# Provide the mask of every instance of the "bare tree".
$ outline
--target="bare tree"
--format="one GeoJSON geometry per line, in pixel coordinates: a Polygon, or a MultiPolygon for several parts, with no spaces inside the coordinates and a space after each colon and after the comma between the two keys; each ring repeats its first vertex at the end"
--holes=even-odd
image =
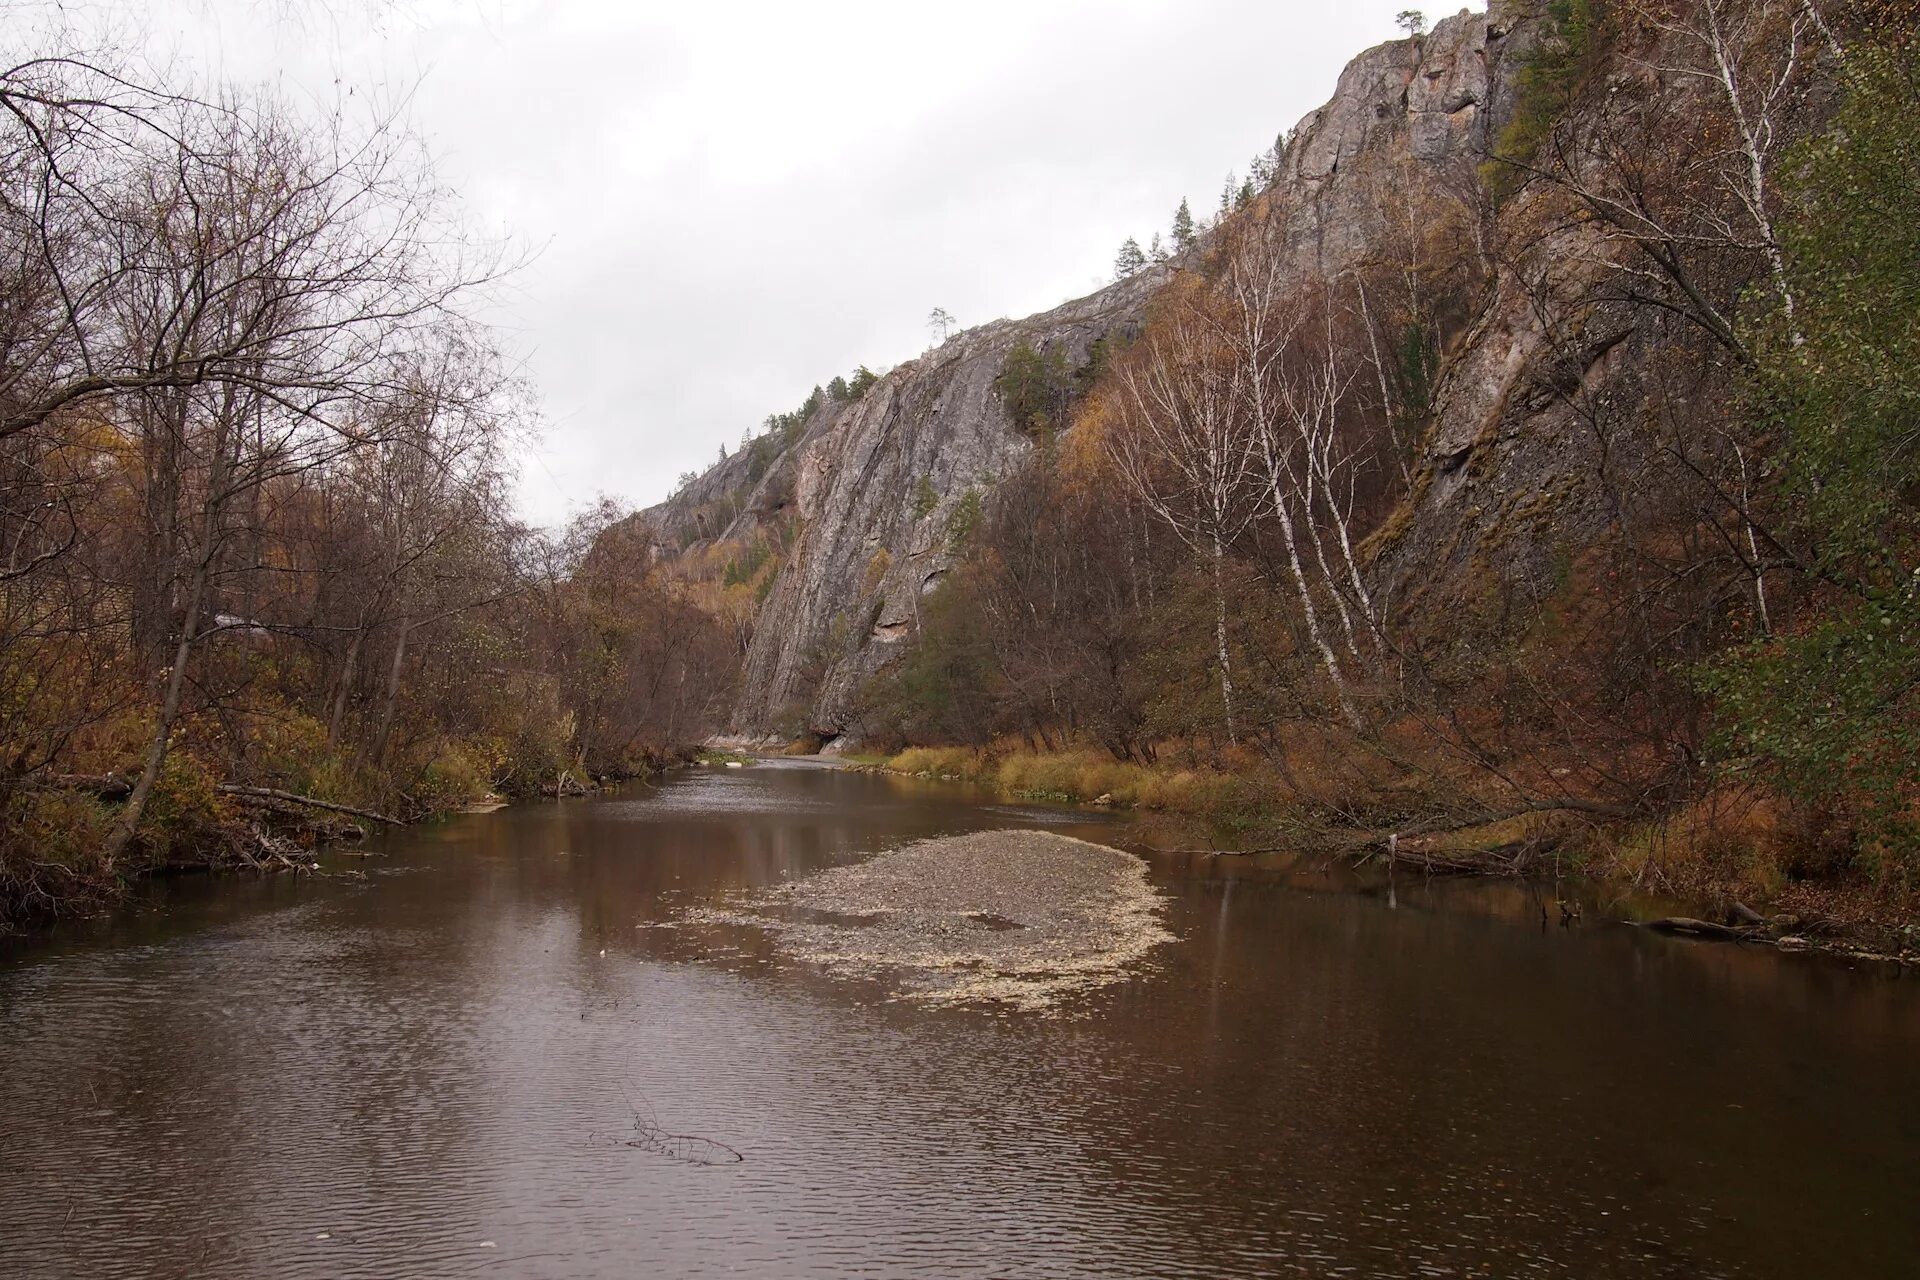
{"type": "Polygon", "coordinates": [[[1809,34],[1821,34],[1839,48],[1811,0],[1703,0],[1680,11],[1642,5],[1642,14],[1678,56],[1660,58],[1651,69],[1678,82],[1704,81],[1716,90],[1731,128],[1730,154],[1716,167],[1721,185],[1735,198],[1737,215],[1710,215],[1709,225],[1731,244],[1756,250],[1765,256],[1771,281],[1790,326],[1795,324],[1795,301],[1778,235],[1771,174],[1786,136],[1786,118],[1802,82],[1809,34]]]}
{"type": "Polygon", "coordinates": [[[209,608],[216,566],[263,485],[328,463],[380,438],[382,397],[408,394],[415,369],[406,349],[452,319],[449,303],[476,282],[463,263],[440,256],[445,242],[435,193],[390,119],[365,138],[306,132],[274,103],[256,100],[182,122],[168,151],[137,151],[124,174],[86,203],[109,214],[87,232],[109,244],[108,269],[89,281],[99,306],[61,308],[61,323],[79,359],[71,372],[47,378],[0,435],[30,430],[56,412],[109,393],[134,397],[147,467],[148,510],[161,515],[144,587],[164,607],[171,643],[157,697],[153,735],[137,780],[107,843],[110,864],[132,839],[166,758],[196,648],[226,626],[209,608]]]}
{"type": "Polygon", "coordinates": [[[1219,341],[1212,327],[1191,314],[1181,314],[1147,341],[1144,351],[1121,367],[1123,420],[1107,439],[1114,467],[1139,499],[1209,566],[1215,609],[1215,648],[1228,738],[1237,741],[1225,579],[1227,550],[1249,527],[1259,511],[1249,494],[1258,438],[1241,406],[1240,372],[1229,349],[1219,341]]]}
{"type": "Polygon", "coordinates": [[[1337,412],[1346,387],[1330,340],[1319,363],[1304,362],[1296,283],[1269,241],[1258,233],[1242,236],[1230,252],[1215,324],[1237,363],[1236,393],[1262,468],[1266,509],[1280,533],[1304,625],[1347,721],[1356,725],[1359,719],[1350,697],[1347,677],[1322,624],[1304,549],[1310,547],[1321,571],[1317,579],[1328,587],[1350,654],[1360,655],[1345,592],[1350,586],[1370,628],[1373,608],[1350,548],[1351,471],[1337,436],[1337,412]],[[1347,583],[1334,576],[1317,526],[1323,515],[1334,519],[1351,574],[1347,583]]]}
{"type": "Polygon", "coordinates": [[[929,314],[927,321],[928,329],[934,345],[938,346],[946,341],[956,324],[955,318],[945,308],[935,306],[929,314]]]}
{"type": "Polygon", "coordinates": [[[1756,273],[1765,275],[1792,327],[1796,305],[1778,237],[1774,171],[1803,106],[1810,38],[1821,39],[1819,10],[1795,0],[1701,0],[1681,7],[1640,3],[1632,10],[1649,36],[1626,60],[1641,73],[1638,81],[1592,85],[1552,129],[1534,158],[1502,157],[1530,180],[1570,198],[1571,217],[1544,223],[1546,238],[1574,233],[1578,257],[1611,275],[1625,300],[1675,312],[1698,325],[1743,365],[1754,359],[1737,322],[1743,287],[1756,273]]]}

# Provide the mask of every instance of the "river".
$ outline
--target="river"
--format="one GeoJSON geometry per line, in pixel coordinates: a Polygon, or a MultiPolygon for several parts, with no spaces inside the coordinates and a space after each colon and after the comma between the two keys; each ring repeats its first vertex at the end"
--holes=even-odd
{"type": "Polygon", "coordinates": [[[1147,883],[1169,940],[1051,1010],[903,999],[899,983],[799,959],[749,924],[686,923],[700,912],[928,837],[1017,826],[1127,847],[1130,824],[1094,813],[999,804],[950,786],[772,763],[693,771],[610,797],[519,807],[383,837],[378,859],[324,858],[353,877],[173,882],[107,922],[65,928],[0,953],[0,1276],[634,1276],[638,1275],[1888,1277],[1920,1276],[1920,983],[1873,967],[1652,936],[1598,920],[1543,924],[1535,886],[1365,878],[1305,861],[1149,856],[1147,883]]]}

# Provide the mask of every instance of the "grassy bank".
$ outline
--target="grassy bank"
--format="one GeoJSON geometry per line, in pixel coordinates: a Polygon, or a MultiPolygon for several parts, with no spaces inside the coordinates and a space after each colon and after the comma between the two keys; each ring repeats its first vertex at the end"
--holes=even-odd
{"type": "Polygon", "coordinates": [[[1100,803],[1186,815],[1230,826],[1241,826],[1277,816],[1268,812],[1257,777],[1203,766],[1147,765],[1117,761],[1104,752],[1087,750],[1052,753],[1016,752],[1001,754],[966,748],[912,748],[885,761],[885,770],[904,775],[976,783],[1013,798],[1068,803],[1100,803]]]}
{"type": "Polygon", "coordinates": [[[1808,833],[1779,799],[1746,790],[1723,790],[1657,820],[1632,820],[1568,809],[1507,815],[1480,822],[1356,825],[1352,816],[1390,814],[1388,798],[1377,793],[1338,808],[1301,795],[1296,782],[1255,761],[1219,767],[1187,762],[1127,763],[1098,750],[1039,751],[916,747],[866,765],[887,773],[980,785],[1010,799],[1101,805],[1175,815],[1207,830],[1200,840],[1226,848],[1267,847],[1348,850],[1356,858],[1383,856],[1389,847],[1402,860],[1433,872],[1512,875],[1545,873],[1582,875],[1622,895],[1638,892],[1696,904],[1701,917],[1732,921],[1749,909],[1774,921],[1775,931],[1863,943],[1879,951],[1920,955],[1920,897],[1899,879],[1882,876],[1808,833]]]}

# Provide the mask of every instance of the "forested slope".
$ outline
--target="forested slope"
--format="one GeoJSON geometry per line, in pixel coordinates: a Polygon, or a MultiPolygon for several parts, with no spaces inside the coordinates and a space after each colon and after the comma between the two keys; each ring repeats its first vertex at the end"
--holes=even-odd
{"type": "MultiPolygon", "coordinates": [[[[1243,779],[1261,807],[1351,828],[1421,833],[1504,821],[1503,835],[1614,862],[1641,880],[1775,891],[1807,878],[1904,896],[1915,864],[1913,407],[1914,7],[1784,0],[1498,3],[1356,58],[1329,104],[1283,136],[1266,174],[1181,252],[1085,303],[1022,323],[1032,353],[1063,349],[1066,380],[1043,428],[1020,427],[1024,362],[995,337],[968,335],[882,378],[858,404],[822,406],[790,459],[795,504],[751,637],[737,732],[871,743],[1089,749],[1142,765],[1167,756],[1243,779]],[[962,439],[979,510],[952,528],[953,472],[935,474],[935,512],[915,513],[927,461],[962,439]],[[1104,327],[1097,368],[1081,354],[1104,327]]],[[[685,494],[655,517],[687,530],[685,494]]]]}

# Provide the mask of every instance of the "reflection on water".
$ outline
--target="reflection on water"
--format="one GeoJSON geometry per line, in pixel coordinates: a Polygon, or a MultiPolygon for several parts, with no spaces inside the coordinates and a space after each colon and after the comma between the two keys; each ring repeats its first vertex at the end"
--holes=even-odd
{"type": "Polygon", "coordinates": [[[395,835],[365,881],[179,884],[158,910],[35,945],[0,966],[0,1275],[238,1276],[846,1274],[1895,1277],[1920,1271],[1920,987],[1824,962],[1672,941],[1599,925],[1543,929],[1532,893],[1514,885],[1407,883],[1364,891],[1314,868],[1163,857],[1150,868],[1175,936],[1147,974],[1092,995],[1092,1016],[1071,1020],[887,1002],[881,982],[844,982],[776,953],[758,932],[648,928],[741,890],[764,888],[922,836],[1027,824],[1124,844],[1127,828],[1090,816],[971,803],[954,789],[810,769],[768,767],[694,774],[614,799],[549,803],[395,835]],[[636,1132],[699,1137],[742,1153],[739,1164],[696,1164],[630,1141],[636,1132]]]}

